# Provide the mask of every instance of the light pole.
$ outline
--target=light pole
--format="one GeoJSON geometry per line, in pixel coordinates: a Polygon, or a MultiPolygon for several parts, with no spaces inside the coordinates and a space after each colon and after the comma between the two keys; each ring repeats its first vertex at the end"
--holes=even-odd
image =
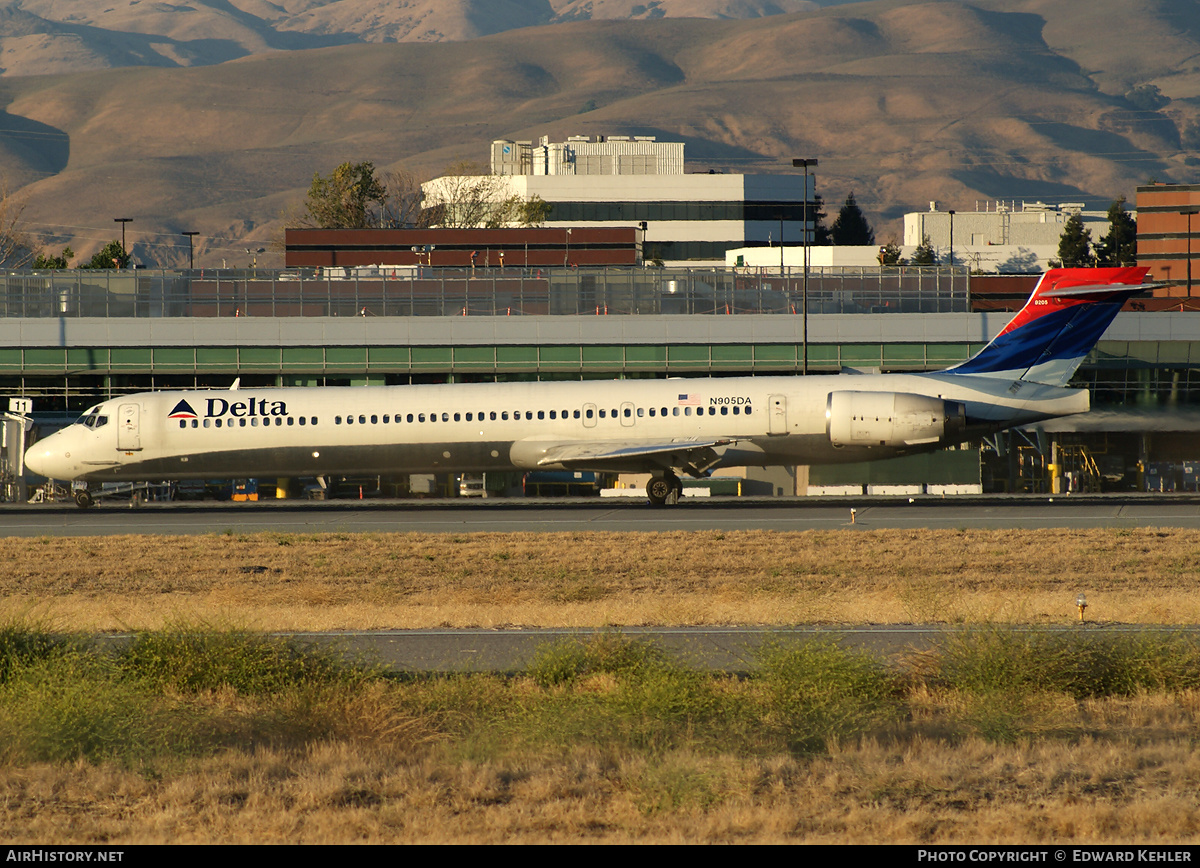
{"type": "Polygon", "coordinates": [[[952,268],[954,264],[953,239],[953,222],[955,213],[956,213],[954,209],[948,209],[949,221],[949,263],[952,268]]]}
{"type": "Polygon", "coordinates": [[[793,158],[793,167],[803,167],[805,171],[804,177],[803,210],[802,216],[803,242],[802,314],[803,322],[803,345],[802,374],[807,376],[807,309],[809,258],[809,167],[816,167],[819,159],[813,158],[793,158]]]}
{"type": "Polygon", "coordinates": [[[121,242],[122,252],[126,259],[128,259],[128,250],[126,246],[126,224],[132,222],[133,218],[122,217],[124,218],[114,218],[114,222],[121,224],[121,242]]]}
{"type": "Polygon", "coordinates": [[[568,267],[569,248],[570,238],[572,232],[572,228],[566,228],[565,232],[564,261],[564,268],[568,267]]]}
{"type": "Polygon", "coordinates": [[[246,253],[252,257],[251,266],[253,276],[256,277],[257,255],[265,252],[265,248],[261,247],[257,248],[245,248],[246,253]]]}
{"type": "Polygon", "coordinates": [[[1180,213],[1186,215],[1187,219],[1187,257],[1186,261],[1187,275],[1187,296],[1192,296],[1192,216],[1200,212],[1200,207],[1194,206],[1189,206],[1181,209],[1180,213]]]}
{"type": "Polygon", "coordinates": [[[187,237],[189,242],[189,270],[194,270],[194,256],[193,239],[198,233],[198,231],[182,231],[180,234],[187,237]]]}

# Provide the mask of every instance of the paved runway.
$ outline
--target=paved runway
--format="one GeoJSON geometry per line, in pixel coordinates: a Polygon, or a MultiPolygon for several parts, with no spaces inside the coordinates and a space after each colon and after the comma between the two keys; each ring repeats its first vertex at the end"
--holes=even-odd
{"type": "Polygon", "coordinates": [[[855,532],[885,528],[1004,529],[1055,528],[1200,528],[1200,497],[1193,495],[1077,495],[1069,496],[1005,496],[950,498],[783,498],[764,500],[717,498],[653,510],[643,503],[588,500],[502,500],[277,502],[226,504],[149,504],[134,509],[126,505],[101,505],[85,511],[72,505],[0,506],[0,536],[77,536],[131,534],[188,534],[236,532],[368,532],[417,531],[442,533],[523,531],[527,532],[761,530],[791,531],[821,529],[855,532]]]}
{"type": "MultiPolygon", "coordinates": [[[[953,637],[975,629],[993,630],[998,628],[937,625],[799,626],[618,627],[603,630],[558,628],[389,630],[288,634],[301,644],[325,649],[349,661],[366,663],[396,672],[515,672],[524,670],[549,648],[564,642],[587,643],[599,634],[623,636],[629,640],[651,644],[670,658],[698,669],[745,673],[757,669],[764,648],[808,642],[833,643],[848,650],[870,655],[886,663],[897,664],[914,654],[938,648],[953,637]]],[[[1015,625],[1001,629],[1013,632],[1066,638],[1081,637],[1093,642],[1115,641],[1132,636],[1161,636],[1197,640],[1200,627],[1165,627],[1142,625],[1085,623],[1052,627],[1015,625]]],[[[126,634],[97,637],[104,646],[119,646],[131,640],[126,634]]]]}

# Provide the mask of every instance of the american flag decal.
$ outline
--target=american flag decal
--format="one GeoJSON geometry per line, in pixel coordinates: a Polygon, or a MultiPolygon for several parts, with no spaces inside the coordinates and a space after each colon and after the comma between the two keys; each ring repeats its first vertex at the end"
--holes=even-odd
{"type": "Polygon", "coordinates": [[[680,393],[678,396],[678,405],[683,406],[695,406],[700,404],[700,397],[694,393],[680,393]]]}

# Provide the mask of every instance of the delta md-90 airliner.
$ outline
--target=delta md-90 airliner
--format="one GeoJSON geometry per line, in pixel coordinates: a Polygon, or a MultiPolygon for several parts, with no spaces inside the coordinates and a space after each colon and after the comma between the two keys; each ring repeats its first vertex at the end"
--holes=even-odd
{"type": "Polygon", "coordinates": [[[1046,271],[1025,306],[983,350],[963,363],[938,373],[510,383],[149,392],[119,397],[95,405],[70,426],[32,445],[25,462],[33,472],[54,479],[82,482],[531,470],[573,470],[652,473],[646,492],[652,505],[675,503],[681,490],[680,473],[703,478],[721,467],[845,463],[930,451],[1009,428],[1089,410],[1089,393],[1064,386],[1128,298],[1145,289],[1145,267],[1057,270],[1046,271]]]}

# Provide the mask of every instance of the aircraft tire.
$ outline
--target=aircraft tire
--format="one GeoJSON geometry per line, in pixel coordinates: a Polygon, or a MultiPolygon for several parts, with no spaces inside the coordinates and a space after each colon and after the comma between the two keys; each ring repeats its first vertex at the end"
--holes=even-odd
{"type": "Polygon", "coordinates": [[[81,489],[75,492],[74,498],[76,503],[79,508],[84,509],[91,507],[94,503],[92,495],[86,489],[81,489]]]}
{"type": "Polygon", "coordinates": [[[664,476],[653,476],[647,483],[646,490],[648,499],[651,505],[657,507],[662,506],[667,504],[670,497],[674,492],[674,487],[669,479],[664,476]]]}

